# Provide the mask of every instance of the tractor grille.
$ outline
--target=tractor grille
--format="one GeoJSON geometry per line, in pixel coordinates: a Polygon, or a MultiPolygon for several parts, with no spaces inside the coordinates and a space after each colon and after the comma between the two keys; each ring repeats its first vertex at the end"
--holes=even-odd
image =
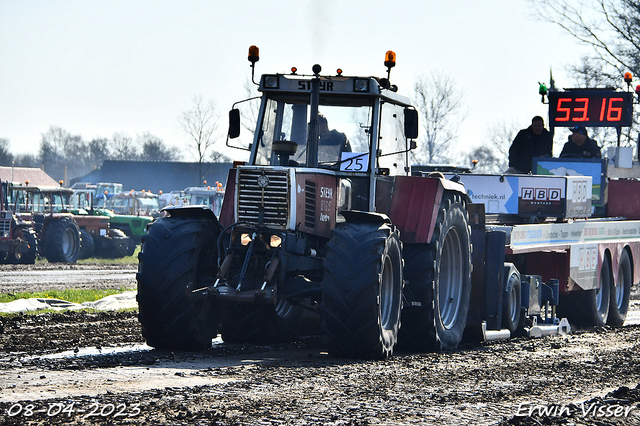
{"type": "Polygon", "coordinates": [[[312,229],[315,228],[316,199],[316,182],[306,180],[305,185],[305,226],[312,229]]]}
{"type": "Polygon", "coordinates": [[[238,220],[258,224],[260,215],[263,217],[263,225],[275,227],[287,227],[289,215],[289,180],[287,171],[266,169],[240,169],[238,177],[238,220]]]}
{"type": "Polygon", "coordinates": [[[0,218],[0,237],[10,237],[11,225],[11,219],[6,219],[2,218],[1,220],[0,218]]]}

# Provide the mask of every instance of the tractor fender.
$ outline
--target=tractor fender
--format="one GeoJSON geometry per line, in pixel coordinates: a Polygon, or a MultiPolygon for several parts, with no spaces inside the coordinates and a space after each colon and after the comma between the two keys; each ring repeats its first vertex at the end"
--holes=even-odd
{"type": "Polygon", "coordinates": [[[218,219],[213,211],[209,208],[205,206],[188,205],[186,206],[168,206],[162,209],[162,211],[167,212],[168,216],[173,217],[183,217],[202,218],[206,218],[218,223],[218,219]]]}
{"type": "Polygon", "coordinates": [[[465,188],[461,183],[445,179],[441,173],[434,172],[425,177],[415,176],[394,176],[393,178],[379,179],[377,183],[376,194],[376,210],[381,213],[385,213],[399,229],[403,243],[429,243],[432,239],[434,229],[441,202],[445,193],[455,194],[466,207],[469,201],[465,188]]]}
{"type": "Polygon", "coordinates": [[[340,212],[347,222],[356,223],[380,223],[378,224],[386,223],[390,224],[392,223],[389,217],[385,214],[373,212],[360,211],[356,210],[348,210],[346,211],[342,211],[340,212]]]}

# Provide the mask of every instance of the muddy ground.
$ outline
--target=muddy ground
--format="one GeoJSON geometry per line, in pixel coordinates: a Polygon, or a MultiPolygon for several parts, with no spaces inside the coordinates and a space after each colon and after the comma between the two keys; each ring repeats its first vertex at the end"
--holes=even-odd
{"type": "MultiPolygon", "coordinates": [[[[164,352],[145,347],[135,312],[86,313],[74,311],[0,318],[0,424],[19,425],[37,424],[260,425],[388,425],[421,424],[452,425],[625,425],[640,424],[640,326],[632,325],[615,330],[608,328],[539,339],[516,338],[511,341],[464,345],[454,353],[398,353],[386,361],[342,360],[327,355],[321,337],[307,337],[288,345],[259,346],[226,344],[216,339],[211,349],[203,352],[164,352]]],[[[634,311],[640,310],[635,299],[634,311]]]]}

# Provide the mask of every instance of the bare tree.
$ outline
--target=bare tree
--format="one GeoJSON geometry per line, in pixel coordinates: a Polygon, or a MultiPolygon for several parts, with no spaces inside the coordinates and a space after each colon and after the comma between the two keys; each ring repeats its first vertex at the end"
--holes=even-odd
{"type": "Polygon", "coordinates": [[[40,145],[39,154],[40,160],[46,172],[57,180],[80,175],[87,171],[88,157],[88,151],[87,146],[80,135],[72,135],[67,131],[59,127],[51,126],[47,133],[43,134],[40,145]]]}
{"type": "Polygon", "coordinates": [[[257,97],[261,94],[257,91],[257,86],[253,83],[249,77],[247,77],[244,82],[244,87],[246,99],[251,99],[251,100],[242,104],[241,105],[242,126],[253,135],[255,131],[255,126],[258,118],[260,106],[260,99],[257,97]]]}
{"type": "Polygon", "coordinates": [[[0,165],[5,166],[10,166],[15,158],[9,149],[10,143],[9,139],[4,138],[0,138],[0,165]]]}
{"type": "Polygon", "coordinates": [[[119,132],[121,133],[114,133],[111,142],[112,159],[116,160],[129,161],[134,161],[139,159],[139,153],[136,145],[133,139],[129,135],[119,132]]]}
{"type": "Polygon", "coordinates": [[[491,147],[483,145],[472,150],[468,157],[474,171],[478,173],[498,174],[503,173],[506,168],[502,163],[501,159],[491,147]]]}
{"type": "Polygon", "coordinates": [[[91,140],[88,144],[89,154],[91,161],[92,166],[96,168],[100,167],[105,160],[110,158],[110,153],[109,140],[106,138],[98,138],[91,140]]]}
{"type": "Polygon", "coordinates": [[[468,156],[469,162],[478,161],[474,171],[481,173],[503,173],[508,167],[508,158],[510,146],[518,131],[518,127],[512,123],[502,122],[497,122],[488,128],[484,138],[483,145],[473,150],[468,156]]]}
{"type": "Polygon", "coordinates": [[[194,104],[193,108],[183,112],[179,119],[181,127],[190,138],[190,147],[195,154],[198,164],[200,180],[204,179],[202,169],[202,165],[207,155],[219,138],[217,134],[220,119],[217,110],[215,102],[211,100],[205,102],[201,96],[195,96],[193,100],[194,104]]]}
{"type": "MultiPolygon", "coordinates": [[[[556,24],[583,44],[590,47],[592,53],[581,58],[579,63],[570,66],[580,87],[608,87],[621,88],[624,84],[622,77],[625,72],[630,71],[636,76],[640,75],[640,2],[633,0],[531,0],[536,16],[543,20],[556,24]]],[[[617,135],[613,132],[599,129],[593,132],[594,136],[601,138],[604,146],[617,144],[617,135]]],[[[621,140],[622,145],[630,145],[636,143],[631,134],[631,129],[626,129],[621,140]]]]}
{"type": "Polygon", "coordinates": [[[161,139],[147,132],[146,132],[139,138],[139,143],[142,147],[142,152],[139,158],[144,161],[173,161],[179,158],[179,153],[176,147],[167,147],[161,139]]]}
{"type": "Polygon", "coordinates": [[[558,25],[582,43],[593,48],[593,55],[591,59],[601,67],[598,73],[609,78],[613,82],[619,82],[622,74],[628,70],[638,75],[640,71],[640,2],[633,0],[582,0],[578,1],[564,0],[531,0],[536,11],[536,15],[542,19],[558,25]]]}
{"type": "Polygon", "coordinates": [[[462,121],[462,108],[463,104],[462,93],[457,89],[453,80],[450,76],[433,71],[429,76],[419,76],[414,86],[415,98],[415,104],[421,115],[423,135],[419,140],[419,146],[417,150],[412,151],[412,159],[414,163],[424,162],[428,163],[451,162],[452,155],[449,151],[449,147],[456,138],[459,126],[462,121]]]}
{"type": "Polygon", "coordinates": [[[40,167],[42,163],[39,158],[35,155],[31,154],[15,154],[13,166],[14,165],[18,167],[40,167]]]}

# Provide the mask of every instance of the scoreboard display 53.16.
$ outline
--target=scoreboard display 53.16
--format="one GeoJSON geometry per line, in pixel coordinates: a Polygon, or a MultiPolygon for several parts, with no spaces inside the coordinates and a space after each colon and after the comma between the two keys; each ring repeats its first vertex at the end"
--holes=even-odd
{"type": "Polygon", "coordinates": [[[578,125],[588,127],[626,127],[631,125],[632,120],[633,94],[629,92],[621,92],[610,90],[584,90],[568,90],[561,92],[553,91],[548,93],[550,127],[570,127],[578,125]]]}

